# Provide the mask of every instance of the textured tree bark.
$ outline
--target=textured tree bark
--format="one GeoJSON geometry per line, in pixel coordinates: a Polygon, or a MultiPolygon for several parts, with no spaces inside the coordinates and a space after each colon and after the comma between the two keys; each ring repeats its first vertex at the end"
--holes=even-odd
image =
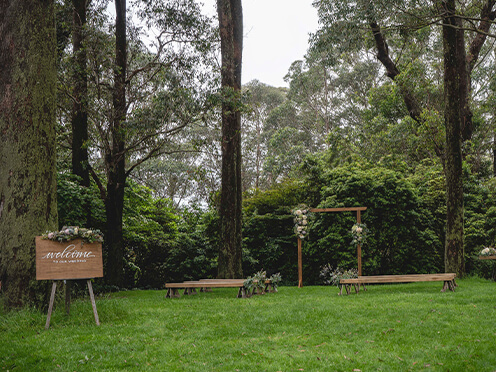
{"type": "Polygon", "coordinates": [[[0,64],[2,71],[0,75],[0,276],[5,303],[9,308],[46,300],[46,282],[35,282],[35,236],[49,230],[57,230],[56,179],[56,142],[55,138],[56,104],[56,43],[54,9],[53,1],[8,0],[0,2],[0,64]]]}
{"type": "MultiPolygon", "coordinates": [[[[74,83],[73,96],[74,99],[72,117],[72,172],[81,178],[80,185],[86,187],[90,187],[90,176],[88,160],[88,150],[86,146],[88,139],[88,125],[87,102],[88,85],[87,68],[87,56],[86,49],[84,45],[87,8],[87,0],[72,0],[73,8],[73,21],[72,36],[74,67],[73,76],[74,83]]],[[[87,218],[86,225],[92,227],[91,210],[90,206],[88,203],[85,208],[87,218]]]]}
{"type": "Polygon", "coordinates": [[[463,237],[464,227],[464,214],[462,168],[462,127],[465,119],[464,115],[468,111],[468,82],[464,36],[462,28],[461,19],[456,17],[455,0],[447,0],[442,2],[444,8],[443,31],[445,109],[446,141],[446,187],[447,209],[445,255],[445,272],[455,272],[459,277],[465,274],[463,237]]]}
{"type": "Polygon", "coordinates": [[[87,61],[86,50],[83,44],[84,40],[84,30],[86,23],[86,4],[87,0],[73,0],[73,22],[72,37],[74,64],[73,78],[74,82],[73,99],[74,97],[72,123],[72,167],[73,173],[81,177],[83,186],[89,186],[90,180],[88,165],[88,152],[85,145],[88,139],[87,93],[87,75],[86,71],[87,65],[87,61]]]}
{"type": "Polygon", "coordinates": [[[493,174],[496,178],[496,132],[495,132],[493,140],[493,174]]]}
{"type": "Polygon", "coordinates": [[[218,278],[242,278],[242,211],[241,152],[241,82],[243,21],[241,0],[217,0],[217,6],[221,44],[222,66],[222,89],[223,93],[222,114],[222,168],[220,214],[221,233],[218,264],[218,278]]]}
{"type": "Polygon", "coordinates": [[[105,159],[107,178],[107,190],[105,203],[107,222],[105,240],[107,249],[106,270],[106,281],[111,285],[122,286],[123,282],[124,254],[124,245],[122,229],[124,196],[124,191],[126,179],[125,164],[125,133],[123,125],[126,119],[126,79],[127,63],[126,16],[126,0],[115,0],[116,18],[116,48],[114,78],[112,129],[111,130],[112,135],[110,147],[107,151],[105,159]]]}

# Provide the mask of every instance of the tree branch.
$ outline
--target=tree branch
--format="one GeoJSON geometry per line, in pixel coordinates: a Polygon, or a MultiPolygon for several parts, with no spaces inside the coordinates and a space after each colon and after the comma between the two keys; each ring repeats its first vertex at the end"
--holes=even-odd
{"type": "Polygon", "coordinates": [[[382,64],[386,69],[386,75],[397,83],[410,116],[419,123],[421,111],[417,101],[408,87],[395,80],[400,73],[400,72],[393,60],[390,58],[389,53],[388,45],[382,33],[380,28],[376,22],[370,21],[369,25],[373,34],[377,49],[377,57],[382,64]]]}
{"type": "Polygon", "coordinates": [[[106,200],[106,190],[97,174],[96,173],[91,165],[87,164],[90,173],[97,186],[100,191],[100,196],[103,202],[107,201],[106,200]]]}
{"type": "Polygon", "coordinates": [[[478,27],[477,28],[477,34],[473,40],[471,44],[466,58],[469,77],[478,59],[483,45],[487,37],[490,27],[496,16],[496,12],[492,10],[496,2],[495,0],[488,0],[484,6],[481,12],[481,19],[478,27]]]}

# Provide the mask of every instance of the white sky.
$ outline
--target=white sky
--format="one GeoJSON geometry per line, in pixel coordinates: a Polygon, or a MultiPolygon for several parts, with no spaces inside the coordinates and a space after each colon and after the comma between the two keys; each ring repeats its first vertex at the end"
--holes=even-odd
{"type": "MultiPolygon", "coordinates": [[[[312,0],[242,0],[244,24],[244,36],[242,83],[244,84],[256,78],[266,84],[277,87],[287,86],[283,79],[292,63],[303,58],[308,48],[309,33],[314,33],[318,27],[318,20],[317,11],[312,5],[312,0]]],[[[216,12],[216,0],[203,0],[207,11],[216,12]]]]}

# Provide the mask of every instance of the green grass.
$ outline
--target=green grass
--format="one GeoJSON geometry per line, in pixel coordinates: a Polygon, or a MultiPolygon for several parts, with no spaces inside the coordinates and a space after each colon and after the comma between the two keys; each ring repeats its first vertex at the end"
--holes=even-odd
{"type": "Polygon", "coordinates": [[[66,315],[62,303],[55,307],[50,330],[44,331],[46,314],[31,308],[0,315],[0,371],[91,371],[95,370],[168,371],[469,371],[496,371],[496,300],[496,283],[479,279],[458,280],[457,292],[440,293],[442,282],[373,286],[358,295],[337,296],[337,287],[281,287],[278,293],[244,299],[235,298],[237,289],[217,289],[213,292],[173,299],[164,299],[165,291],[127,291],[96,299],[101,326],[95,325],[89,300],[74,301],[70,316],[66,315]]]}

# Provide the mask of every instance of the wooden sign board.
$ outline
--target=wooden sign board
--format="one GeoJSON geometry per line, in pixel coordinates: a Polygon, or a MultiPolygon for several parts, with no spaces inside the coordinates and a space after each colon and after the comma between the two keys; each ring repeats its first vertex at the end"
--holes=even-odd
{"type": "Polygon", "coordinates": [[[79,239],[63,242],[53,241],[36,236],[36,280],[57,280],[86,279],[90,278],[103,277],[103,270],[102,247],[102,243],[89,243],[79,239]]]}

